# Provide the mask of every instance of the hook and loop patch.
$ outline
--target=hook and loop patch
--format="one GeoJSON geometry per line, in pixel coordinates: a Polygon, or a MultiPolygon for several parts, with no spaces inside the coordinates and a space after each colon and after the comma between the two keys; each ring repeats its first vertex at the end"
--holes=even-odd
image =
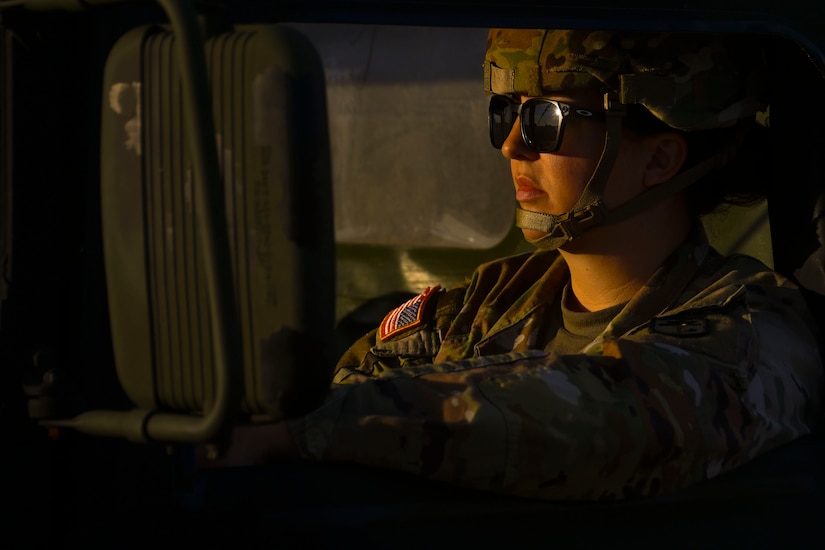
{"type": "Polygon", "coordinates": [[[436,295],[441,287],[437,286],[431,288],[429,287],[422,293],[406,302],[390,312],[385,317],[379,328],[379,339],[383,341],[402,332],[410,330],[423,324],[425,307],[432,297],[436,295]]]}

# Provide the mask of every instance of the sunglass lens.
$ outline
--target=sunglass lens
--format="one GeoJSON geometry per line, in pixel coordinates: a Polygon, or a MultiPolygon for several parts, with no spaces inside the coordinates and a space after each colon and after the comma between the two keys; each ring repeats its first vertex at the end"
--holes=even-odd
{"type": "Polygon", "coordinates": [[[558,104],[554,102],[528,102],[523,106],[521,114],[523,135],[528,146],[538,152],[552,152],[557,150],[559,145],[560,125],[563,117],[558,104]]]}
{"type": "Polygon", "coordinates": [[[505,96],[492,96],[490,101],[489,112],[489,119],[490,139],[493,147],[499,149],[502,147],[508,136],[517,117],[518,103],[505,96]]]}
{"type": "Polygon", "coordinates": [[[561,125],[563,117],[560,107],[556,102],[536,100],[531,100],[521,104],[506,96],[498,95],[491,97],[489,109],[489,126],[491,143],[495,148],[500,149],[508,137],[516,120],[520,115],[522,135],[527,146],[536,152],[553,152],[558,149],[561,125]],[[522,110],[519,116],[519,106],[522,110]]]}

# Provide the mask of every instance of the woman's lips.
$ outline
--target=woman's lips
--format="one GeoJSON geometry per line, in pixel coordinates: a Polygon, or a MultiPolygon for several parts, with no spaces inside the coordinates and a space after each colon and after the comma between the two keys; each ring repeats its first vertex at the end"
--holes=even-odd
{"type": "Polygon", "coordinates": [[[541,190],[535,182],[526,176],[519,176],[515,178],[516,190],[516,200],[519,202],[531,202],[542,198],[546,196],[545,192],[541,190]]]}

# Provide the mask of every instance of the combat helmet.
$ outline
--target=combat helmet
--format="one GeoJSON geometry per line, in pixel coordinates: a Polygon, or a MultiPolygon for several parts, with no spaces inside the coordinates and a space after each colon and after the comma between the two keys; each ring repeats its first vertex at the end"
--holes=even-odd
{"type": "Polygon", "coordinates": [[[484,86],[489,94],[540,96],[572,90],[601,90],[605,96],[606,132],[605,147],[598,165],[574,208],[570,212],[557,216],[517,208],[516,225],[547,234],[533,243],[542,248],[556,248],[594,226],[620,221],[643,211],[657,201],[681,190],[727,161],[727,150],[685,170],[669,181],[647,191],[614,209],[607,211],[602,202],[601,195],[616,158],[626,105],[641,104],[655,117],[673,129],[690,132],[729,127],[744,119],[753,119],[767,107],[762,71],[763,61],[758,49],[741,36],[708,34],[536,29],[490,29],[484,66],[484,86]]]}

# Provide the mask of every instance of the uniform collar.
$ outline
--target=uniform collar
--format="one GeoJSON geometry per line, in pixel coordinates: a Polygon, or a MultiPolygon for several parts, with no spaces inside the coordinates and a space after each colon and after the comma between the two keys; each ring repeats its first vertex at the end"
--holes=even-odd
{"type": "Polygon", "coordinates": [[[675,306],[683,292],[697,275],[708,256],[711,249],[702,224],[697,222],[685,240],[656,271],[613,320],[608,325],[600,337],[587,348],[607,339],[617,338],[646,323],[656,316],[675,306]]]}

